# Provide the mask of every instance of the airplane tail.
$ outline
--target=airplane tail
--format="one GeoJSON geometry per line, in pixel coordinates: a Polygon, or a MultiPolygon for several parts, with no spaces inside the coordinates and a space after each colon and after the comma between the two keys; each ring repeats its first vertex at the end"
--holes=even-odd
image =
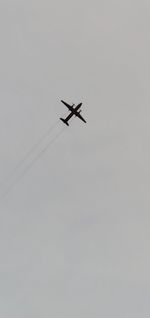
{"type": "Polygon", "coordinates": [[[69,126],[69,124],[65,119],[61,118],[60,119],[61,121],[68,126],[69,126]]]}

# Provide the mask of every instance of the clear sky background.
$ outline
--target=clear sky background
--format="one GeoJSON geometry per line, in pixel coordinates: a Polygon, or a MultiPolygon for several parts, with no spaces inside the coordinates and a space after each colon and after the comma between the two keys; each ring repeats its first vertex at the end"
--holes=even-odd
{"type": "MultiPolygon", "coordinates": [[[[11,173],[18,162],[37,141],[42,134],[67,112],[65,107],[60,103],[60,99],[76,103],[83,101],[83,114],[87,121],[87,125],[76,119],[71,124],[43,156],[0,203],[0,316],[4,318],[39,318],[43,317],[64,318],[110,318],[150,318],[150,254],[149,250],[150,232],[150,91],[150,2],[146,0],[105,0],[100,1],[76,0],[51,1],[47,0],[1,0],[0,5],[0,145],[0,183],[3,190],[3,180],[11,173]]],[[[60,130],[64,125],[60,122],[56,128],[60,130]]]]}

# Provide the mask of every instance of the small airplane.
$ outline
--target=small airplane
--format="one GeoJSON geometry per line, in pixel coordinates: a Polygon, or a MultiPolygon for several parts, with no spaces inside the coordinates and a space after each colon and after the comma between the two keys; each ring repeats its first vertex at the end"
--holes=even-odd
{"type": "Polygon", "coordinates": [[[69,126],[69,123],[68,122],[73,115],[77,116],[80,119],[84,122],[86,123],[85,119],[80,115],[81,111],[82,110],[78,110],[81,108],[82,104],[83,103],[81,103],[76,106],[74,105],[76,104],[70,105],[64,101],[62,99],[61,101],[69,110],[71,112],[65,119],[61,118],[59,119],[68,126],[69,126]]]}

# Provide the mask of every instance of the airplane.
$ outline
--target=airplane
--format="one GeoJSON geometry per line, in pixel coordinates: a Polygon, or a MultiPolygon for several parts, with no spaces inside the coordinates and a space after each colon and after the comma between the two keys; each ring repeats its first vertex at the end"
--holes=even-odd
{"type": "Polygon", "coordinates": [[[68,122],[73,115],[77,116],[80,119],[84,122],[86,123],[85,119],[80,115],[81,111],[82,110],[78,110],[81,108],[82,104],[83,103],[81,103],[76,106],[73,104],[74,105],[69,105],[69,104],[62,100],[61,101],[69,110],[71,112],[65,119],[61,118],[59,119],[68,126],[69,126],[69,123],[68,122]]]}

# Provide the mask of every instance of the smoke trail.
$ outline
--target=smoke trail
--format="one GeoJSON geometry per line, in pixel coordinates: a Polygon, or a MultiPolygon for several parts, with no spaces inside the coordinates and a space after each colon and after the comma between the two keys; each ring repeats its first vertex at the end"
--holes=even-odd
{"type": "Polygon", "coordinates": [[[36,157],[34,157],[31,161],[25,168],[18,176],[6,189],[1,196],[1,200],[7,196],[19,182],[31,168],[42,156],[59,137],[64,131],[66,128],[67,127],[63,127],[59,132],[57,135],[55,135],[53,139],[49,141],[49,143],[38,153],[36,157]]]}
{"type": "Polygon", "coordinates": [[[5,186],[5,185],[15,174],[23,165],[26,161],[34,152],[38,147],[44,140],[44,139],[50,135],[50,134],[54,129],[57,125],[59,121],[58,119],[51,127],[47,129],[47,130],[39,139],[29,150],[24,156],[17,164],[7,177],[3,180],[2,185],[1,187],[5,186]]]}

